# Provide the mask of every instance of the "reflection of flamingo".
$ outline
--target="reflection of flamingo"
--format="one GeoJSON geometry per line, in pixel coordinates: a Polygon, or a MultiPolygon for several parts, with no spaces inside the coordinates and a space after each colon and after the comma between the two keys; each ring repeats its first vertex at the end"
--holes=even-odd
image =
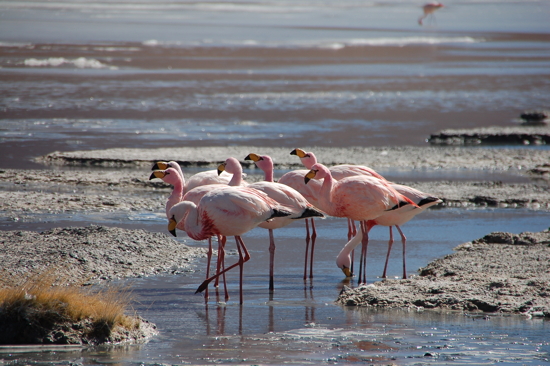
{"type": "Polygon", "coordinates": [[[203,292],[210,282],[237,265],[240,267],[240,303],[243,303],[242,283],[243,271],[243,264],[251,258],[240,236],[263,222],[278,217],[288,216],[290,214],[284,207],[257,190],[243,187],[227,187],[222,189],[214,189],[204,195],[197,205],[189,201],[183,201],[173,207],[170,211],[170,217],[168,229],[175,236],[175,229],[179,221],[183,220],[186,233],[194,240],[203,240],[215,235],[222,235],[224,241],[226,236],[235,236],[236,243],[239,254],[239,261],[205,280],[199,287],[196,292],[203,292]]]}
{"type": "Polygon", "coordinates": [[[419,25],[423,25],[423,20],[429,16],[431,20],[432,19],[435,20],[435,17],[433,13],[444,6],[442,3],[435,1],[427,3],[422,7],[423,9],[423,13],[424,13],[418,20],[419,25]]]}
{"type": "MultiPolygon", "coordinates": [[[[367,221],[367,226],[368,232],[374,225],[388,226],[390,233],[390,239],[388,243],[388,251],[386,257],[384,269],[382,277],[386,278],[387,267],[390,253],[393,243],[393,239],[392,226],[396,226],[402,238],[403,250],[403,278],[406,278],[406,238],[399,226],[404,224],[420,213],[432,206],[442,202],[440,199],[434,197],[410,187],[392,183],[391,186],[398,192],[412,200],[418,207],[410,205],[406,205],[385,213],[375,219],[367,221]]],[[[344,247],[336,259],[337,266],[349,277],[353,276],[350,270],[351,263],[350,252],[358,245],[361,240],[361,233],[358,233],[355,237],[350,240],[344,247]]]]}
{"type": "Polygon", "coordinates": [[[273,229],[281,228],[288,225],[297,219],[306,219],[312,217],[323,217],[324,215],[318,210],[313,207],[298,191],[287,185],[273,182],[273,163],[272,158],[266,155],[262,156],[255,154],[250,154],[244,159],[254,161],[257,166],[264,171],[266,181],[253,183],[248,186],[248,187],[257,189],[265,193],[271,198],[287,207],[293,214],[289,216],[274,219],[274,220],[260,224],[259,226],[269,230],[270,244],[269,250],[270,254],[270,273],[269,288],[272,292],[274,288],[273,278],[274,276],[274,263],[275,245],[273,233],[273,229]]]}
{"type": "Polygon", "coordinates": [[[365,176],[352,176],[338,181],[334,180],[328,168],[318,163],[313,165],[310,171],[305,177],[306,184],[313,178],[324,180],[320,194],[320,208],[329,215],[337,217],[344,217],[361,222],[362,240],[362,254],[359,279],[366,283],[366,254],[368,243],[368,236],[367,221],[375,219],[390,210],[394,210],[407,204],[417,207],[410,199],[404,196],[391,187],[389,183],[381,179],[365,176]],[[365,268],[365,272],[361,280],[361,268],[365,268]]]}

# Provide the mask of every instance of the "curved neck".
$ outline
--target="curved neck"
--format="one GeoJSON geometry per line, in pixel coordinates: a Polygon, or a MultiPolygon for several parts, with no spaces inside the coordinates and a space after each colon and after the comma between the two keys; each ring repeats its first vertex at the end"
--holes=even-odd
{"type": "Polygon", "coordinates": [[[197,206],[190,201],[183,219],[184,221],[185,230],[189,237],[195,240],[202,240],[207,239],[211,235],[207,235],[204,231],[204,226],[203,222],[199,218],[199,212],[197,206]]]}
{"type": "Polygon", "coordinates": [[[327,174],[324,178],[319,195],[319,202],[321,206],[320,208],[331,216],[333,206],[332,197],[332,192],[334,185],[334,180],[330,174],[327,174]]]}
{"type": "Polygon", "coordinates": [[[347,268],[351,268],[351,259],[350,255],[353,250],[361,243],[362,239],[362,234],[360,229],[355,236],[345,245],[337,256],[336,263],[339,268],[342,268],[342,266],[346,266],[347,268]]]}

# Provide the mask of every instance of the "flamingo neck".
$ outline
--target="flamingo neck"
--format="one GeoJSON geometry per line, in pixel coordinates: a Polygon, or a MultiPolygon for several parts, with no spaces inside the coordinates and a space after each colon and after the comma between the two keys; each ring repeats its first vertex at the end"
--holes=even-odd
{"type": "Polygon", "coordinates": [[[170,195],[167,200],[166,205],[166,211],[167,217],[169,216],[169,212],[170,210],[173,206],[181,201],[184,194],[183,184],[181,179],[177,179],[174,181],[169,183],[173,185],[173,189],[170,195]]]}
{"type": "Polygon", "coordinates": [[[348,268],[352,267],[351,266],[351,259],[350,255],[353,250],[361,243],[362,239],[362,234],[359,230],[356,235],[344,246],[338,255],[336,261],[337,266],[341,269],[344,265],[348,268]]]}
{"type": "Polygon", "coordinates": [[[326,212],[330,215],[333,211],[334,204],[332,201],[332,191],[334,187],[334,180],[330,174],[327,174],[324,178],[319,197],[319,200],[321,205],[321,209],[326,212]]]}
{"type": "Polygon", "coordinates": [[[185,216],[184,215],[185,230],[189,237],[195,240],[203,240],[208,238],[212,235],[208,235],[205,231],[205,226],[203,220],[200,219],[199,215],[199,211],[196,205],[192,203],[190,203],[189,207],[185,216]]]}
{"type": "Polygon", "coordinates": [[[274,182],[273,175],[273,169],[272,166],[270,170],[269,168],[264,170],[264,180],[267,182],[274,182]]]}

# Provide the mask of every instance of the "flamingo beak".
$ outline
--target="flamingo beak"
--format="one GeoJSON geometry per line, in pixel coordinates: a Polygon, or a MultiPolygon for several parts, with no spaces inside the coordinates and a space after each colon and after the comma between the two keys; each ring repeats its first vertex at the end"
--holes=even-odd
{"type": "Polygon", "coordinates": [[[176,229],[177,223],[174,217],[174,216],[169,220],[168,227],[168,231],[175,237],[177,237],[176,233],[176,229]]]}
{"type": "Polygon", "coordinates": [[[251,160],[255,162],[259,162],[257,161],[263,160],[263,158],[256,154],[252,153],[246,156],[245,160],[251,160]]]}
{"type": "Polygon", "coordinates": [[[353,275],[349,268],[345,266],[344,267],[343,265],[342,270],[346,277],[353,277],[353,275]]]}
{"type": "Polygon", "coordinates": [[[304,150],[297,148],[290,153],[292,155],[296,155],[300,158],[304,158],[307,155],[304,150]]]}
{"type": "Polygon", "coordinates": [[[156,163],[155,163],[152,168],[151,170],[166,170],[168,167],[168,163],[160,161],[156,163]]]}
{"type": "Polygon", "coordinates": [[[313,179],[316,175],[317,170],[311,170],[305,175],[304,180],[306,185],[311,179],[313,179]]]}
{"type": "Polygon", "coordinates": [[[222,163],[218,166],[217,171],[219,176],[224,170],[225,172],[226,163],[224,163],[226,162],[222,163]]]}
{"type": "Polygon", "coordinates": [[[165,177],[166,175],[166,173],[162,170],[156,170],[150,175],[149,180],[151,180],[155,178],[159,178],[161,179],[165,177]]]}

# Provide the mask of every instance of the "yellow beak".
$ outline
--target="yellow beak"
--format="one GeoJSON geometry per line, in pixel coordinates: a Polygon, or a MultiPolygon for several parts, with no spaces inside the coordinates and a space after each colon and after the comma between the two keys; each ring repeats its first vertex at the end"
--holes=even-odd
{"type": "Polygon", "coordinates": [[[353,275],[349,268],[345,266],[343,266],[342,270],[346,277],[353,277],[353,275]]]}
{"type": "Polygon", "coordinates": [[[169,221],[168,226],[168,231],[175,237],[177,237],[176,233],[176,229],[177,223],[173,216],[169,221]]]}
{"type": "Polygon", "coordinates": [[[152,170],[166,170],[168,167],[168,163],[166,162],[159,161],[153,165],[152,170]]]}
{"type": "Polygon", "coordinates": [[[222,163],[218,166],[217,171],[219,176],[224,170],[225,172],[226,163],[224,163],[226,162],[222,163]]]}
{"type": "Polygon", "coordinates": [[[306,156],[307,155],[305,151],[301,149],[297,148],[290,153],[292,155],[296,155],[300,158],[302,158],[306,156]]]}
{"type": "Polygon", "coordinates": [[[155,178],[159,178],[161,179],[165,177],[166,175],[166,173],[162,170],[155,170],[150,176],[149,180],[151,180],[155,178]]]}
{"type": "Polygon", "coordinates": [[[305,175],[304,180],[306,185],[311,179],[313,179],[316,175],[317,170],[311,170],[305,175]]]}
{"type": "Polygon", "coordinates": [[[251,160],[255,162],[262,160],[262,159],[259,155],[252,153],[248,155],[245,159],[246,160],[251,160]]]}

